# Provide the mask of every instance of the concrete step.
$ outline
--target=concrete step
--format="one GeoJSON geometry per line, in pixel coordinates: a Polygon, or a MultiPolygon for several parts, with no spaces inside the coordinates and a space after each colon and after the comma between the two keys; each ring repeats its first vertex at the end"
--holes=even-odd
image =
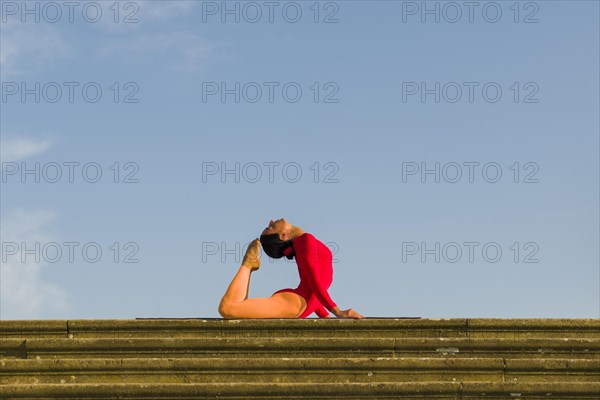
{"type": "Polygon", "coordinates": [[[581,338],[497,339],[473,338],[408,338],[404,339],[388,338],[293,338],[289,337],[255,338],[212,338],[94,338],[4,339],[0,339],[0,352],[2,357],[25,358],[37,357],[46,358],[143,357],[212,357],[217,354],[221,357],[261,357],[265,356],[288,357],[303,357],[315,355],[338,357],[465,357],[544,358],[598,359],[600,352],[600,339],[581,338]]]}
{"type": "Polygon", "coordinates": [[[352,399],[393,398],[429,400],[500,399],[600,399],[600,320],[540,320],[453,319],[441,320],[411,319],[268,319],[256,320],[182,319],[31,321],[0,321],[0,399],[200,399],[215,398],[238,399],[352,399]]]}
{"type": "Polygon", "coordinates": [[[137,358],[59,359],[5,359],[0,362],[0,384],[119,383],[210,383],[241,382],[324,383],[347,382],[361,383],[380,382],[423,382],[427,381],[450,382],[456,381],[469,382],[546,382],[555,383],[600,382],[599,361],[593,360],[545,359],[461,358],[363,358],[282,358],[271,357],[267,358],[137,358]]]}
{"type": "Polygon", "coordinates": [[[125,338],[148,337],[194,338],[287,337],[329,338],[333,337],[372,338],[424,338],[429,337],[468,338],[600,338],[600,319],[413,319],[391,318],[367,318],[359,320],[330,318],[326,319],[304,319],[168,319],[102,320],[80,320],[0,321],[0,337],[7,338],[62,338],[66,337],[81,338],[125,338]]]}
{"type": "Polygon", "coordinates": [[[597,400],[600,389],[600,383],[520,383],[468,382],[431,382],[341,383],[325,383],[317,385],[309,383],[211,383],[176,384],[155,383],[151,384],[50,384],[28,385],[1,385],[3,399],[70,399],[74,398],[115,399],[217,399],[255,399],[259,398],[272,399],[367,399],[380,398],[391,399],[401,395],[403,399],[435,400],[484,399],[522,399],[597,400]]]}

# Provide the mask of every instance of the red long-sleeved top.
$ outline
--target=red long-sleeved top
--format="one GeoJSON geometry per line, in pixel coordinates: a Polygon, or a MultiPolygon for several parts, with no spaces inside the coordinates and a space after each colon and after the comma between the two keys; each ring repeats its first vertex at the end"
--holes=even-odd
{"type": "Polygon", "coordinates": [[[297,264],[300,277],[300,283],[297,290],[309,296],[312,292],[320,302],[314,310],[321,319],[329,315],[324,308],[330,311],[337,306],[330,296],[327,290],[331,285],[333,278],[332,252],[328,247],[309,233],[305,233],[294,239],[293,244],[297,264]]]}

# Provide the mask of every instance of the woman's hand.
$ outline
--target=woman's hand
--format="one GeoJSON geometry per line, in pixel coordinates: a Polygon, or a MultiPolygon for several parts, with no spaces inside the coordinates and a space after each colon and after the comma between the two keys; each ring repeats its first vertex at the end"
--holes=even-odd
{"type": "Polygon", "coordinates": [[[363,318],[365,317],[353,309],[352,308],[345,310],[340,310],[336,307],[333,311],[338,318],[353,318],[358,319],[363,318]]]}

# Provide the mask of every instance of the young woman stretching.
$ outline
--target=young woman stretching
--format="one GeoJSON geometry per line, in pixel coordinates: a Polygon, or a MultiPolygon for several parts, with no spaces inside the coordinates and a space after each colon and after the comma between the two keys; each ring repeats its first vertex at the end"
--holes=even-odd
{"type": "Polygon", "coordinates": [[[283,218],[276,221],[271,220],[267,228],[263,230],[260,239],[253,240],[247,250],[240,268],[230,284],[220,303],[218,310],[223,318],[305,318],[314,312],[321,318],[329,317],[328,310],[339,318],[365,318],[352,308],[345,310],[340,310],[326,291],[331,285],[333,277],[332,254],[329,248],[309,233],[305,233],[301,228],[290,224],[283,218]],[[259,253],[261,244],[266,254],[276,260],[285,256],[289,259],[296,258],[301,284],[295,289],[288,288],[277,291],[269,298],[248,298],[248,293],[251,273],[259,269],[260,265],[259,253]]]}

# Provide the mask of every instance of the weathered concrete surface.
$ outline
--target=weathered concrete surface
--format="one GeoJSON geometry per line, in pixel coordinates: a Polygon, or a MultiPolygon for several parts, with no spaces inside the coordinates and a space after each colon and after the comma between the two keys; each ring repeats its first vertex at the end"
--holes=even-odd
{"type": "Polygon", "coordinates": [[[278,337],[297,337],[304,335],[311,338],[318,337],[330,337],[333,333],[337,337],[429,337],[505,337],[509,338],[530,337],[572,337],[600,338],[600,319],[421,319],[367,318],[359,320],[330,318],[326,319],[309,318],[311,319],[253,319],[249,320],[201,319],[70,320],[24,321],[0,321],[0,337],[31,338],[36,336],[49,337],[104,337],[117,338],[159,336],[172,337],[255,337],[259,336],[278,337]]]}
{"type": "Polygon", "coordinates": [[[600,382],[600,372],[596,360],[538,360],[524,359],[512,361],[499,358],[390,358],[386,357],[370,358],[272,358],[238,358],[234,359],[210,358],[177,358],[75,359],[2,360],[2,371],[5,375],[1,381],[6,384],[67,383],[189,383],[250,382],[312,382],[316,383],[355,382],[411,382],[428,381],[545,382],[600,382]]]}
{"type": "Polygon", "coordinates": [[[431,399],[491,398],[502,399],[520,398],[555,399],[598,399],[597,395],[600,390],[600,384],[585,384],[573,383],[569,384],[531,383],[522,384],[464,383],[444,383],[428,382],[424,383],[369,383],[365,384],[325,383],[317,385],[302,383],[273,383],[269,384],[253,383],[236,384],[232,383],[218,384],[105,384],[16,385],[7,386],[3,394],[6,398],[152,398],[170,399],[191,398],[230,398],[234,397],[251,398],[284,398],[288,396],[299,398],[354,398],[360,395],[364,398],[387,397],[402,395],[431,399]]]}
{"type": "Polygon", "coordinates": [[[349,320],[333,319],[283,319],[237,320],[209,319],[0,321],[0,399],[59,399],[82,398],[113,399],[295,398],[311,399],[352,398],[455,399],[600,399],[600,319],[510,319],[377,319],[349,320]]]}
{"type": "Polygon", "coordinates": [[[117,339],[101,338],[0,339],[0,351],[5,355],[19,358],[48,357],[64,358],[123,357],[155,357],[159,356],[180,357],[212,357],[217,352],[220,357],[261,356],[273,356],[282,357],[301,356],[305,357],[317,354],[369,357],[383,356],[390,357],[459,357],[464,356],[492,357],[499,354],[504,357],[551,358],[581,358],[598,357],[600,353],[600,339],[558,338],[523,339],[487,338],[458,339],[454,338],[410,338],[406,339],[384,338],[324,338],[312,339],[304,337],[296,338],[251,338],[243,337],[238,339],[230,338],[139,338],[117,339]]]}

